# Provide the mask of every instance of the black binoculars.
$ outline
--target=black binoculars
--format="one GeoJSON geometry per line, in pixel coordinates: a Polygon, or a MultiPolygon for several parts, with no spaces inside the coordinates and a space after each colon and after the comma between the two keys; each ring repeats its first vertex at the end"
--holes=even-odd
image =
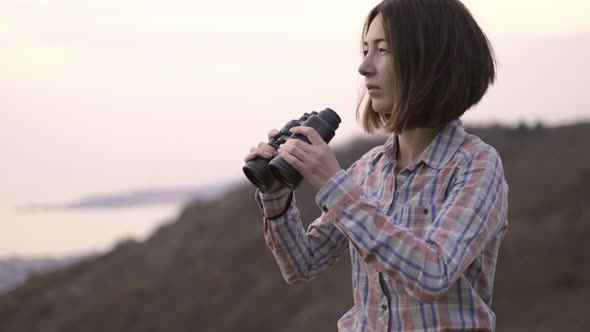
{"type": "MultiPolygon", "coordinates": [[[[270,160],[258,157],[247,162],[243,168],[244,172],[249,181],[261,190],[266,191],[278,184],[277,181],[285,187],[294,189],[302,182],[302,175],[296,170],[279,155],[270,160]]],[[[277,135],[269,140],[268,144],[277,149],[289,139],[299,139],[304,141],[310,143],[306,136],[298,134],[292,134],[289,129],[299,126],[306,126],[315,129],[327,144],[335,135],[335,131],[339,126],[341,120],[337,113],[329,108],[327,108],[319,112],[306,113],[297,120],[291,120],[281,129],[277,135]]]]}

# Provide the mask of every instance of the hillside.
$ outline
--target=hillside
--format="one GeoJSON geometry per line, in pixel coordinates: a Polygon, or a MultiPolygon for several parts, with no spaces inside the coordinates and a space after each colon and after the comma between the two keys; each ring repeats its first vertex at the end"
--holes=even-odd
{"type": "Polygon", "coordinates": [[[24,259],[17,257],[12,257],[0,259],[0,294],[6,292],[28,280],[32,275],[37,274],[44,273],[69,266],[83,260],[91,258],[92,254],[85,254],[85,255],[66,257],[54,258],[36,258],[24,259]]]}
{"type": "MultiPolygon", "coordinates": [[[[26,284],[0,297],[0,332],[65,331],[89,332],[146,331],[285,331],[336,331],[336,320],[352,305],[349,257],[345,256],[333,270],[305,285],[289,286],[284,282],[271,254],[264,245],[260,213],[254,201],[254,187],[245,185],[212,202],[193,202],[185,206],[175,222],[161,226],[146,242],[125,241],[107,254],[65,269],[34,277],[26,284]]],[[[496,127],[468,129],[496,148],[502,156],[510,193],[509,229],[500,254],[493,303],[498,322],[498,331],[584,331],[590,323],[588,312],[590,305],[590,166],[590,123],[554,128],[510,128],[496,127]]],[[[336,152],[341,165],[346,166],[381,140],[357,140],[348,148],[336,152]]],[[[303,219],[310,221],[319,214],[309,187],[303,184],[296,194],[303,219]]]]}

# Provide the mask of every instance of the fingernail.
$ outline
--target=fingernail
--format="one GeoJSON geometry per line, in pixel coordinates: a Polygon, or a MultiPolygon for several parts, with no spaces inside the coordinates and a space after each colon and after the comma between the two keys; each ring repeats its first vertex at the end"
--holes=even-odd
{"type": "Polygon", "coordinates": [[[269,152],[265,152],[262,154],[266,157],[272,157],[272,154],[269,152]]]}

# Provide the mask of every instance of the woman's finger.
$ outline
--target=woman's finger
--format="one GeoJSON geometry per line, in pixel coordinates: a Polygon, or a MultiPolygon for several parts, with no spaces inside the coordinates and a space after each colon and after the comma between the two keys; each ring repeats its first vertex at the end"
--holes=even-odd
{"type": "Polygon", "coordinates": [[[276,149],[267,143],[266,142],[262,142],[258,145],[257,150],[261,155],[262,155],[270,157],[275,155],[277,154],[276,149]]]}
{"type": "Polygon", "coordinates": [[[317,131],[311,127],[303,126],[297,126],[299,127],[294,127],[289,130],[293,133],[298,134],[305,135],[312,145],[320,145],[325,144],[325,142],[321,137],[317,131]]]}
{"type": "Polygon", "coordinates": [[[289,139],[280,147],[287,146],[292,146],[306,153],[312,153],[313,151],[313,146],[304,141],[297,139],[289,139]]]}
{"type": "Polygon", "coordinates": [[[284,143],[279,149],[279,154],[281,151],[285,151],[292,155],[304,163],[309,160],[309,153],[303,150],[299,145],[295,144],[290,144],[284,143]]]}
{"type": "Polygon", "coordinates": [[[279,151],[279,156],[292,166],[299,172],[303,174],[303,170],[304,166],[303,162],[287,151],[282,149],[280,153],[279,151]]]}
{"type": "Polygon", "coordinates": [[[253,159],[254,159],[255,155],[254,153],[251,153],[247,155],[244,158],[244,162],[247,162],[253,159]]]}
{"type": "Polygon", "coordinates": [[[268,132],[267,136],[269,140],[275,137],[279,134],[279,130],[275,129],[272,129],[272,130],[268,132]]]}

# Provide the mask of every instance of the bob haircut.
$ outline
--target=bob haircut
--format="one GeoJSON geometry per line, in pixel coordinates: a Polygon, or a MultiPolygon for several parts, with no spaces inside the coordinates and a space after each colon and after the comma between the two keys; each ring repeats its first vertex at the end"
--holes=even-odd
{"type": "Polygon", "coordinates": [[[361,98],[357,106],[357,120],[360,120],[365,131],[369,133],[382,129],[390,133],[395,132],[399,133],[419,127],[440,127],[464,114],[467,110],[480,101],[487,91],[489,85],[494,84],[496,72],[496,63],[493,49],[489,41],[467,8],[458,0],[384,0],[367,15],[363,30],[363,40],[373,20],[381,13],[385,37],[389,44],[391,61],[394,75],[394,104],[390,115],[374,112],[370,98],[365,104],[362,119],[360,119],[360,111],[364,98],[361,98]]]}

